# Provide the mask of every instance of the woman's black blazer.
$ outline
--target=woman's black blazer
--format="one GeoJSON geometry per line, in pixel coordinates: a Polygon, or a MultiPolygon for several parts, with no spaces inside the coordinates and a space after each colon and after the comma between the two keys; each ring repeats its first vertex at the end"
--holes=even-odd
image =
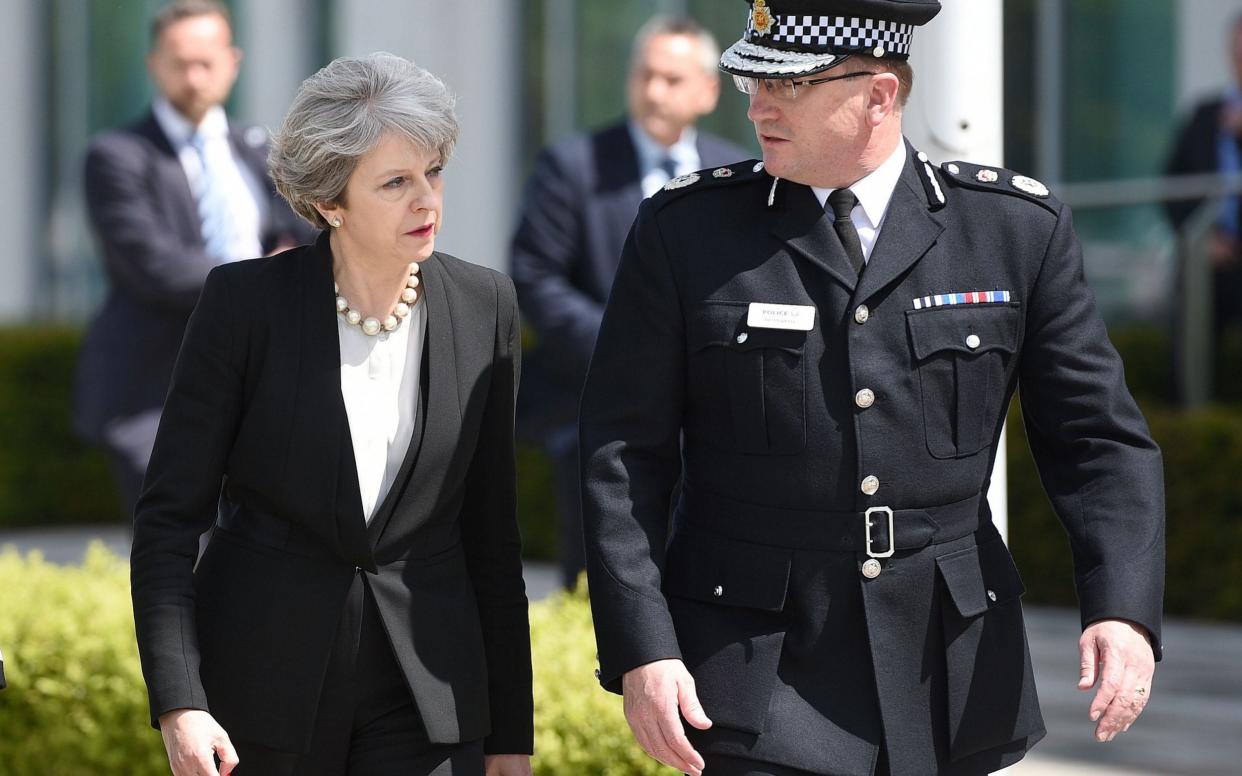
{"type": "Polygon", "coordinates": [[[175,708],[208,709],[233,738],[287,751],[307,750],[332,639],[353,577],[362,570],[433,743],[484,739],[488,753],[531,752],[533,734],[529,629],[515,512],[513,413],[520,358],[515,292],[502,274],[436,252],[421,265],[427,320],[418,424],[397,481],[369,525],[364,521],[348,422],[342,398],[331,255],[326,233],[315,243],[268,258],[225,265],[211,271],[187,329],[136,514],[132,555],[132,590],[139,649],[153,718],[175,708]],[[198,536],[215,524],[215,532],[197,565],[198,536]]]}

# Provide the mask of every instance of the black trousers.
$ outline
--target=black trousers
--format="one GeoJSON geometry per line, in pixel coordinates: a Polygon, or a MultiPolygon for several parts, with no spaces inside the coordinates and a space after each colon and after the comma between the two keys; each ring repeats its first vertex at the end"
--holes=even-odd
{"type": "MultiPolygon", "coordinates": [[[[705,759],[706,765],[703,776],[818,776],[814,773],[779,765],[717,755],[706,755],[705,759]]],[[[877,764],[872,776],[888,776],[889,771],[882,755],[881,760],[877,764]]]]}
{"type": "Polygon", "coordinates": [[[585,556],[580,479],[579,449],[576,442],[567,449],[550,454],[558,504],[559,538],[559,561],[562,586],[571,590],[575,588],[580,574],[585,570],[585,556]]]}
{"type": "Polygon", "coordinates": [[[284,753],[234,739],[240,762],[235,776],[444,776],[484,776],[484,755],[481,741],[445,745],[430,743],[410,691],[396,660],[363,574],[357,574],[342,613],[318,709],[310,752],[303,754],[284,753]]]}

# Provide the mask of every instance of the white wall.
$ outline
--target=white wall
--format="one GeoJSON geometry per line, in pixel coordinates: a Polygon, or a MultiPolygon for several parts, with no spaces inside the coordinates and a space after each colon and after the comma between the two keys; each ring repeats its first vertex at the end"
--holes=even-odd
{"type": "Polygon", "coordinates": [[[4,16],[0,30],[0,105],[6,106],[6,118],[0,122],[0,169],[5,171],[5,184],[0,187],[0,212],[3,216],[5,240],[0,255],[0,323],[26,320],[36,314],[36,272],[41,263],[40,229],[45,188],[41,172],[43,155],[40,129],[43,117],[42,80],[40,37],[35,31],[41,29],[39,14],[42,4],[37,0],[5,0],[0,6],[4,16]]]}
{"type": "Polygon", "coordinates": [[[280,124],[299,85],[311,72],[315,29],[312,4],[306,0],[246,0],[236,8],[239,36],[237,42],[245,54],[242,66],[244,88],[240,94],[238,119],[248,124],[259,124],[274,132],[280,124]]]}
{"type": "Polygon", "coordinates": [[[507,263],[508,244],[516,207],[519,117],[518,30],[520,4],[507,0],[471,0],[467,2],[446,2],[442,0],[373,0],[338,4],[332,27],[335,35],[333,55],[361,55],[382,49],[411,59],[443,79],[458,98],[457,108],[461,131],[456,153],[446,172],[445,224],[436,248],[472,262],[503,270],[507,263]]]}
{"type": "Polygon", "coordinates": [[[1229,60],[1228,44],[1232,21],[1242,13],[1242,0],[1181,0],[1178,4],[1177,55],[1177,106],[1182,113],[1195,102],[1232,85],[1232,70],[1229,60]]]}

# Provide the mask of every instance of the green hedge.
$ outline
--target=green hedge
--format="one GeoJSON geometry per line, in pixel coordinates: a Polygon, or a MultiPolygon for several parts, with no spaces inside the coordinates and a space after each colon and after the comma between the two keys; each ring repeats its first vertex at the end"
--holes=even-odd
{"type": "Polygon", "coordinates": [[[72,381],[80,332],[69,328],[0,328],[0,527],[122,521],[121,504],[111,483],[105,455],[82,444],[71,433],[72,381]]]}
{"type": "MultiPolygon", "coordinates": [[[[11,549],[0,552],[0,589],[4,596],[4,616],[0,618],[0,648],[4,653],[8,689],[0,692],[0,776],[78,776],[85,774],[167,775],[168,771],[160,735],[149,727],[146,697],[135,644],[127,563],[96,543],[80,567],[57,567],[43,561],[36,552],[23,558],[11,549]]],[[[646,757],[629,736],[618,697],[600,689],[594,677],[594,640],[585,592],[534,603],[531,609],[536,715],[535,776],[638,776],[674,773],[646,757]]]]}
{"type": "MultiPolygon", "coordinates": [[[[1112,335],[1126,363],[1128,383],[1142,405],[1165,455],[1169,524],[1169,577],[1167,611],[1173,614],[1242,620],[1242,476],[1242,413],[1236,405],[1189,413],[1168,408],[1168,338],[1158,330],[1133,328],[1112,335]]],[[[69,427],[70,388],[79,334],[68,328],[0,328],[0,527],[123,520],[103,456],[73,439],[69,427]]],[[[1067,545],[1044,496],[1027,449],[1020,422],[1011,422],[1009,479],[1012,544],[1026,578],[1041,580],[1029,593],[1032,602],[1074,604],[1067,545]]],[[[535,449],[518,449],[519,511],[526,556],[549,561],[557,556],[555,492],[548,460],[535,449]]],[[[1242,338],[1228,340],[1218,377],[1221,395],[1242,402],[1242,338]]]]}

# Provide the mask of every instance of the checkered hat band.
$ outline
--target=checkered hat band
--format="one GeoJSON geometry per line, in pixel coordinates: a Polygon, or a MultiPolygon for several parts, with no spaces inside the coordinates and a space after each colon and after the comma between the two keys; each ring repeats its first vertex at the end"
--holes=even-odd
{"type": "Polygon", "coordinates": [[[825,53],[849,51],[870,51],[882,46],[889,55],[909,55],[914,25],[856,17],[811,16],[807,15],[774,15],[772,30],[766,35],[758,35],[749,22],[746,39],[753,43],[771,43],[797,46],[802,51],[817,51],[825,53]]]}

